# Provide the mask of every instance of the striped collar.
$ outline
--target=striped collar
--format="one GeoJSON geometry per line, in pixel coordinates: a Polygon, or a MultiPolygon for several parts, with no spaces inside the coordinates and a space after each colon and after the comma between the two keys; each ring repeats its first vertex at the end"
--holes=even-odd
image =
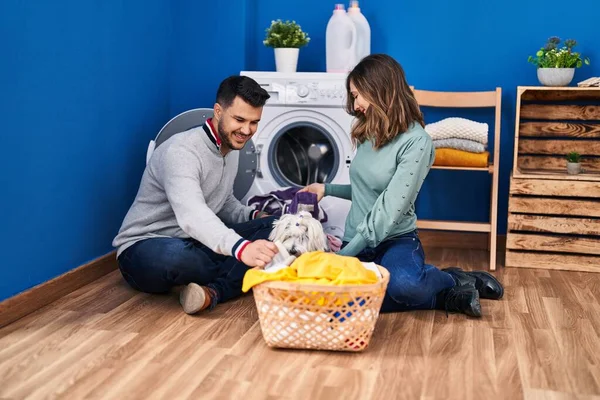
{"type": "Polygon", "coordinates": [[[206,120],[207,121],[203,124],[203,128],[207,135],[210,140],[211,140],[218,150],[220,150],[221,146],[221,140],[217,134],[212,122],[212,118],[210,118],[206,120]]]}

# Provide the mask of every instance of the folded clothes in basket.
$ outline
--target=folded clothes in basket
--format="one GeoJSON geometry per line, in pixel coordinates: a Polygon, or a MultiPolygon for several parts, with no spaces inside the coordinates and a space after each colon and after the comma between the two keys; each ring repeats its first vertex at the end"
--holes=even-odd
{"type": "Polygon", "coordinates": [[[354,257],[349,257],[327,252],[316,251],[302,254],[289,267],[279,268],[274,272],[257,269],[251,269],[246,272],[243,282],[243,292],[247,292],[254,286],[267,281],[291,281],[308,284],[327,285],[349,285],[372,284],[378,282],[380,278],[378,270],[372,265],[367,266],[354,257]]]}
{"type": "Polygon", "coordinates": [[[434,166],[472,167],[487,167],[489,159],[489,152],[486,151],[482,153],[475,153],[459,150],[448,148],[435,149],[435,157],[434,166]]]}

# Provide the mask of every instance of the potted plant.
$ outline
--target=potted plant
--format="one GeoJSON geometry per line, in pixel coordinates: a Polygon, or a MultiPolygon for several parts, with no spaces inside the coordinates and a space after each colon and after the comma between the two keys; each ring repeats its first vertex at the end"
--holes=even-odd
{"type": "Polygon", "coordinates": [[[538,79],[542,85],[549,86],[567,86],[572,80],[574,75],[575,69],[580,67],[584,64],[589,65],[590,61],[588,57],[582,58],[581,54],[572,50],[577,44],[576,40],[570,39],[564,41],[564,45],[559,48],[561,39],[557,37],[550,37],[545,46],[538,51],[535,57],[529,56],[527,61],[537,66],[537,73],[538,79]]]}
{"type": "Polygon", "coordinates": [[[277,72],[296,72],[299,53],[300,48],[308,44],[310,38],[295,21],[283,21],[279,19],[272,22],[270,26],[266,29],[266,37],[263,43],[265,46],[274,48],[276,67],[277,72]]]}
{"type": "Polygon", "coordinates": [[[577,174],[581,172],[580,154],[577,152],[571,152],[567,154],[567,173],[572,175],[577,174]]]}

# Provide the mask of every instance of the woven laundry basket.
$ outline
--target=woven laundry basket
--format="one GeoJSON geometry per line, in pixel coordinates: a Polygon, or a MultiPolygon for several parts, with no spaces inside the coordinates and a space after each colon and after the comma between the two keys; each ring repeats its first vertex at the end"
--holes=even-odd
{"type": "Polygon", "coordinates": [[[308,284],[280,281],[267,281],[253,287],[254,298],[257,306],[260,324],[264,340],[269,347],[342,351],[362,351],[367,347],[373,332],[385,294],[389,280],[389,273],[385,268],[378,266],[382,277],[376,284],[336,286],[308,284]]]}

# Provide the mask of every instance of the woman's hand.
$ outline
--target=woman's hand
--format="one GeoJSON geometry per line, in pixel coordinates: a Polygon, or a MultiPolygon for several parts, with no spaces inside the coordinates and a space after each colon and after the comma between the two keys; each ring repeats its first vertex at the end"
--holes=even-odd
{"type": "Polygon", "coordinates": [[[325,192],[325,185],[321,183],[313,183],[299,190],[298,192],[306,192],[313,193],[317,195],[317,200],[319,203],[324,196],[325,192]]]}

